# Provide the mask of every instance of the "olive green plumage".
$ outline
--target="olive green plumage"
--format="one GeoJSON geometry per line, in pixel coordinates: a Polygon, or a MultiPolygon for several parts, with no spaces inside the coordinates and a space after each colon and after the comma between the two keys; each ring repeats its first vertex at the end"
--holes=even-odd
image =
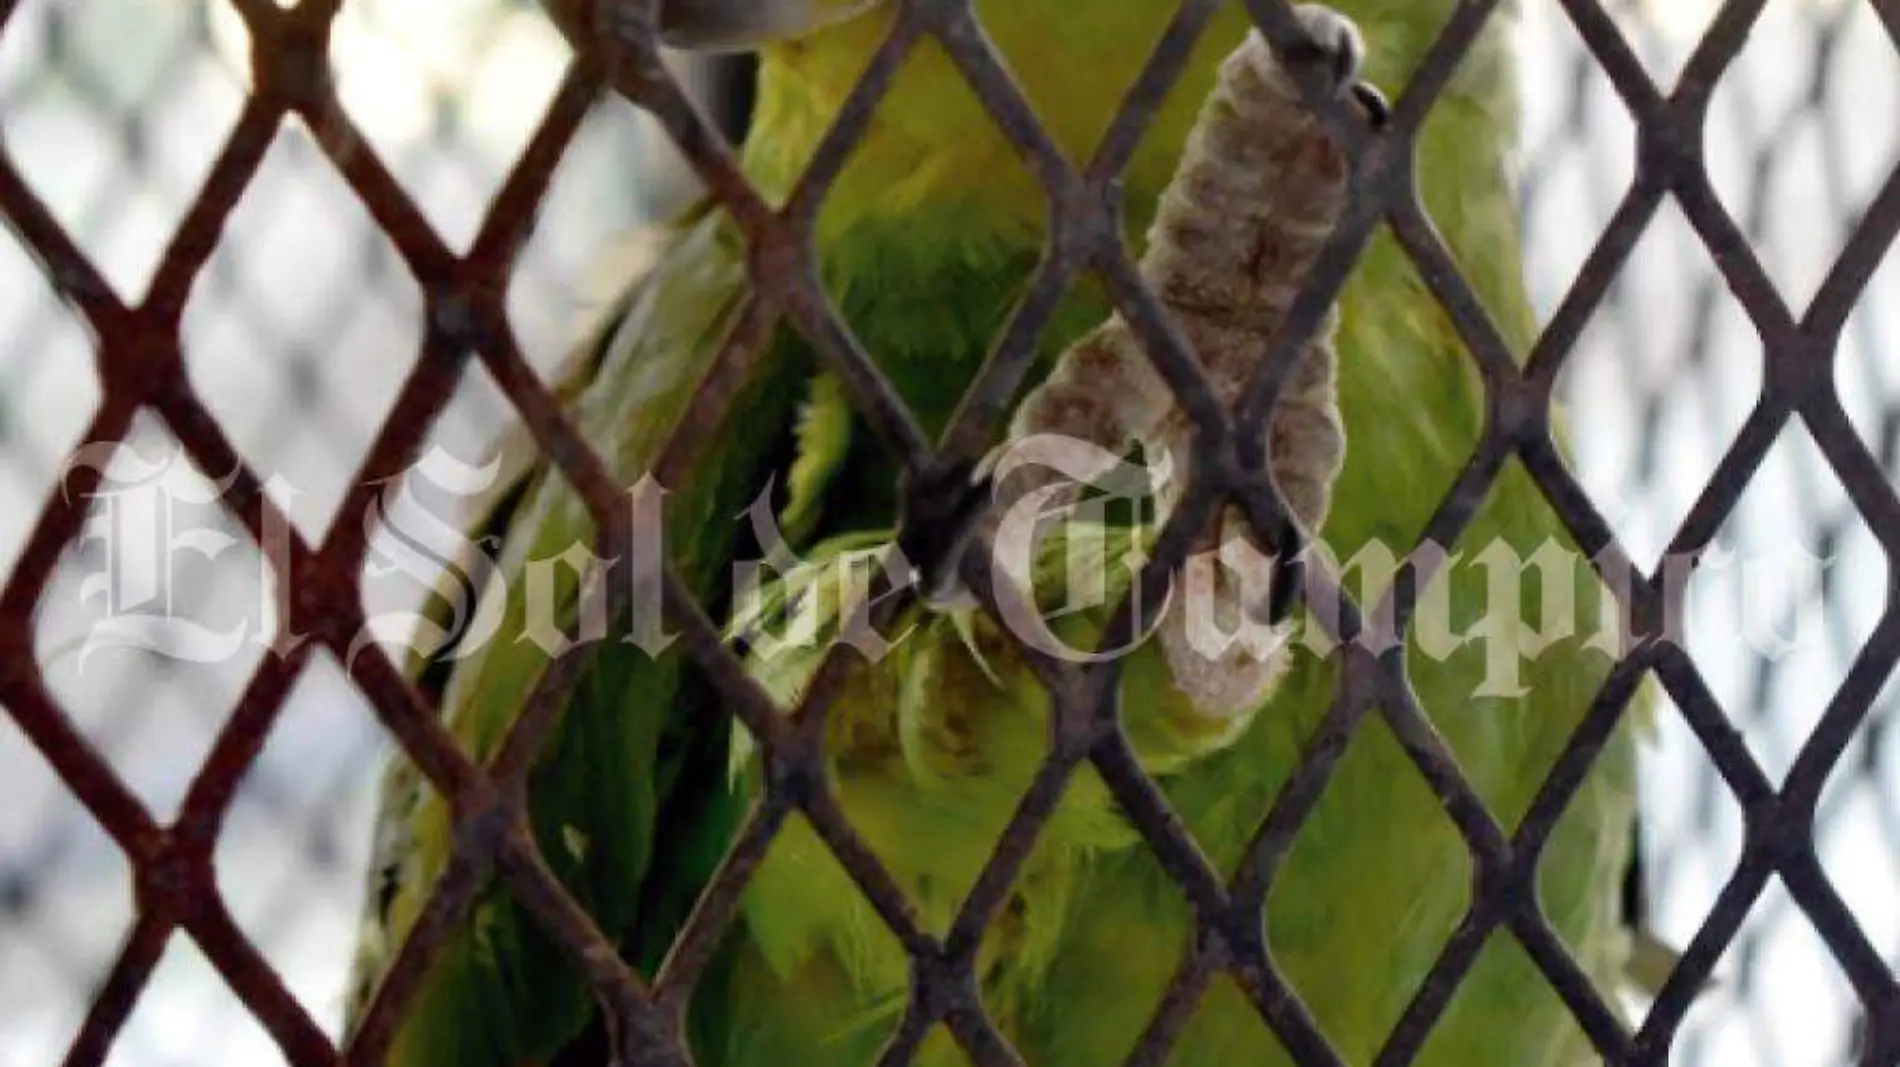
{"type": "MultiPolygon", "coordinates": [[[[925,42],[908,62],[826,205],[818,241],[827,283],[852,328],[931,433],[941,428],[1036,266],[1047,205],[1032,178],[938,48],[925,42]]],[[[756,775],[709,687],[676,647],[654,660],[628,644],[597,646],[530,790],[536,829],[551,865],[640,968],[652,971],[744,809],[756,775]]],[[[899,879],[928,925],[941,932],[1043,755],[1046,697],[986,622],[969,631],[919,607],[893,655],[856,669],[832,718],[833,778],[848,815],[899,879]]],[[[1470,900],[1468,851],[1416,770],[1376,715],[1357,732],[1277,878],[1266,924],[1274,956],[1348,1062],[1370,1062],[1470,900]]],[[[1030,1064],[1063,1067],[1119,1062],[1155,1008],[1190,939],[1186,903],[1086,767],[1070,785],[983,949],[985,1003],[1030,1064]]],[[[707,1067],[869,1063],[903,1011],[908,970],[902,952],[796,815],[759,870],[724,952],[691,1004],[695,1054],[707,1067]]],[[[1406,553],[1480,439],[1486,408],[1477,376],[1448,322],[1391,240],[1376,239],[1341,302],[1339,389],[1348,451],[1323,539],[1343,559],[1374,542],[1406,553]]],[[[786,527],[810,559],[879,544],[893,520],[893,469],[800,341],[784,332],[666,506],[668,549],[716,617],[723,617],[746,506],[775,478],[786,527]]],[[[745,290],[742,244],[715,213],[678,223],[654,265],[586,346],[567,396],[579,424],[626,485],[645,475],[738,314],[745,290]]],[[[390,1061],[405,1067],[587,1062],[598,1039],[585,986],[518,907],[491,891],[426,980],[390,1061]]],[[[1187,707],[1146,650],[1126,662],[1122,708],[1133,741],[1209,859],[1231,871],[1332,697],[1331,664],[1301,653],[1279,691],[1247,721],[1216,730],[1187,707]]],[[[1486,676],[1485,643],[1409,660],[1421,703],[1507,831],[1522,813],[1610,667],[1583,634],[1523,660],[1517,696],[1473,696],[1486,676]]],[[[1501,22],[1464,63],[1420,143],[1420,185],[1437,224],[1506,338],[1522,351],[1532,335],[1504,169],[1515,110],[1501,22]]],[[[1171,0],[997,0],[977,7],[1039,114],[1072,158],[1084,159],[1177,5],[1171,0]]],[[[1619,736],[1570,810],[1542,863],[1542,906],[1607,993],[1624,952],[1616,905],[1634,800],[1631,742],[1619,736]]],[[[1423,1063],[1569,1067],[1587,1051],[1563,1007],[1508,935],[1493,939],[1426,1048],[1423,1063]]],[[[768,193],[784,193],[889,22],[877,13],[768,51],[747,169],[768,193]]],[[[371,978],[412,921],[450,845],[446,809],[399,772],[392,782],[366,976],[371,978]]],[[[470,752],[491,754],[547,662],[533,644],[507,638],[423,675],[470,752]]],[[[1130,237],[1143,231],[1218,63],[1246,31],[1242,14],[1220,14],[1128,171],[1130,237]]],[[[592,537],[585,511],[561,480],[533,467],[483,524],[503,539],[502,575],[592,537]]],[[[1285,1062],[1265,1027],[1224,979],[1212,988],[1169,1062],[1187,1067],[1285,1062]]],[[[1372,49],[1369,77],[1399,87],[1450,10],[1449,0],[1347,0],[1372,49]]],[[[1474,554],[1500,540],[1524,557],[1565,535],[1529,478],[1510,465],[1455,549],[1474,554]]],[[[1050,357],[1108,313],[1100,290],[1085,282],[1064,304],[1039,344],[1050,357]]],[[[1462,633],[1482,607],[1488,572],[1467,562],[1450,570],[1450,615],[1462,633]]],[[[787,701],[798,692],[815,652],[753,659],[754,676],[787,701]]],[[[1596,618],[1596,588],[1579,560],[1580,620],[1596,618]]],[[[1105,608],[1061,623],[1078,645],[1100,624],[1105,608]]],[[[937,1034],[920,1063],[958,1063],[962,1055],[937,1034]]],[[[1099,550],[1115,556],[1130,534],[1111,529],[1099,550]]],[[[516,588],[508,625],[518,627],[525,602],[516,588]]]]}

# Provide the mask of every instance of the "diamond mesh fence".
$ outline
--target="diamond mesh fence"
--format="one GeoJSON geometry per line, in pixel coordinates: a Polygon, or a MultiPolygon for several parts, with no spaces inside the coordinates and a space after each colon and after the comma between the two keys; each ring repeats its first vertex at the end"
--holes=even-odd
{"type": "MultiPolygon", "coordinates": [[[[467,764],[383,651],[353,643],[366,620],[412,612],[428,588],[390,528],[395,509],[421,508],[402,472],[435,450],[479,466],[496,430],[522,418],[614,538],[618,496],[550,394],[555,365],[596,302],[599,265],[638,253],[613,234],[679,208],[705,187],[757,244],[755,317],[794,323],[848,379],[865,360],[833,327],[799,248],[800,204],[781,214],[753,196],[683,94],[735,123],[742,69],[660,63],[639,4],[550,2],[569,30],[626,15],[578,58],[541,7],[499,0],[308,0],[284,11],[257,0],[0,0],[0,563],[9,573],[0,616],[0,1065],[375,1062],[430,950],[418,937],[355,1035],[342,1032],[346,977],[358,937],[380,763],[400,747],[472,824],[431,906],[450,919],[493,873],[573,952],[599,939],[537,858],[508,783],[547,726],[531,713],[494,767],[467,764]],[[191,530],[184,551],[127,556],[114,531],[191,530]],[[164,483],[162,515],[99,487],[164,483]]],[[[1538,847],[1478,814],[1459,821],[1495,894],[1472,905],[1476,933],[1506,927],[1530,948],[1606,1062],[1789,1065],[1900,1063],[1900,774],[1887,676],[1900,642],[1889,602],[1900,464],[1900,276],[1881,267],[1900,218],[1900,5],[1887,1],[1626,4],[1606,13],[1592,0],[1523,0],[1517,37],[1525,67],[1520,175],[1527,271],[1547,332],[1523,376],[1486,364],[1492,394],[1564,401],[1576,478],[1555,488],[1556,509],[1587,548],[1617,544],[1643,571],[1688,548],[1702,560],[1683,602],[1682,646],[1643,644],[1613,677],[1659,676],[1666,708],[1643,753],[1642,855],[1630,905],[1686,962],[1657,1001],[1631,1000],[1634,1034],[1618,1025],[1541,919],[1510,904],[1529,891],[1511,856],[1538,847]]],[[[1095,182],[1052,154],[958,2],[906,4],[890,54],[929,34],[950,50],[1077,225],[1039,284],[1057,287],[1082,267],[1129,275],[1126,256],[1092,245],[1095,182]]],[[[1359,199],[1310,285],[1311,329],[1371,226],[1388,219],[1425,274],[1441,258],[1379,144],[1400,143],[1494,4],[1467,2],[1396,108],[1397,129],[1358,144],[1359,199]]],[[[1189,863],[1183,888],[1260,982],[1259,1010],[1300,1062],[1336,1062],[1242,926],[1245,893],[1189,863]]],[[[908,1035],[941,1020],[978,1064],[1016,1062],[991,1021],[953,995],[969,962],[902,918],[897,934],[920,955],[908,1035]]],[[[1101,686],[1080,683],[1043,792],[1092,761],[1158,851],[1170,846],[1095,713],[1101,686]]],[[[1386,665],[1352,663],[1392,706],[1379,708],[1456,817],[1474,798],[1386,665]]],[[[598,956],[589,977],[629,1032],[653,1033],[678,975],[652,988],[598,956]]],[[[873,897],[888,887],[819,791],[771,801],[803,807],[873,897]]],[[[913,422],[869,387],[860,398],[918,476],[940,459],[913,422]]],[[[1615,681],[1552,777],[1558,802],[1629,694],[1615,681]]],[[[1548,428],[1518,403],[1520,425],[1492,428],[1480,456],[1550,456],[1548,428]]],[[[733,681],[729,702],[795,763],[798,731],[765,723],[758,694],[733,681]]],[[[677,594],[668,607],[709,673],[737,673],[677,594]]],[[[811,166],[832,171],[867,119],[883,69],[811,166]]],[[[1628,592],[1637,619],[1655,619],[1675,594],[1664,573],[1628,592]]],[[[1284,5],[1249,4],[1271,37],[1288,39],[1284,5]]],[[[1404,1062],[1424,1036],[1408,1028],[1380,1062],[1404,1062]]],[[[1202,25],[1215,4],[1187,2],[1178,26],[1202,25]]],[[[1410,1021],[1429,1025],[1444,1001],[1428,991],[1410,1021]]],[[[1002,347],[992,389],[1028,355],[1002,347]]],[[[1367,709],[1342,698],[1332,722],[1345,729],[1367,709]]],[[[1033,796],[1011,835],[1026,842],[1038,817],[1033,796]]],[[[532,706],[561,699],[554,670],[532,706]]],[[[1487,332],[1462,324],[1483,365],[1487,332]]],[[[997,871],[1023,861],[1006,842],[997,871]]]]}

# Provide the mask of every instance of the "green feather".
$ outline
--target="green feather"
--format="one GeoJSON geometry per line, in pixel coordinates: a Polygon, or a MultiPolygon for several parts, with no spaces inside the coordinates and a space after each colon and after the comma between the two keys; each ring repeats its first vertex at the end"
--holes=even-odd
{"type": "MultiPolygon", "coordinates": [[[[924,43],[903,66],[821,213],[817,248],[832,299],[929,434],[941,432],[1039,262],[1048,198],[938,46],[924,43]]],[[[595,648],[530,789],[537,838],[564,882],[643,970],[657,964],[758,781],[755,755],[677,648],[657,658],[614,642],[595,648]]],[[[945,929],[1046,752],[1048,698],[989,621],[912,614],[912,645],[852,671],[828,727],[833,784],[848,816],[902,885],[926,925],[945,929]]],[[[1391,733],[1375,716],[1357,732],[1278,875],[1265,922],[1276,959],[1349,1062],[1369,1062],[1469,902],[1469,852],[1391,733]]],[[[1192,940],[1188,906],[1086,766],[1072,780],[981,947],[978,977],[985,1003],[1030,1064],[1090,1067],[1124,1058],[1192,940]]],[[[891,935],[800,816],[792,816],[757,871],[718,961],[691,1001],[695,1056],[706,1067],[870,1063],[902,1012],[910,966],[891,935]]],[[[1379,239],[1344,295],[1338,352],[1348,455],[1324,537],[1342,557],[1373,541],[1407,551],[1482,433],[1484,393],[1456,335],[1392,241],[1379,239]]],[[[723,619],[740,510],[776,477],[790,493],[782,521],[819,560],[881,542],[895,518],[895,470],[881,441],[846,415],[829,377],[812,382],[810,351],[782,335],[683,485],[666,487],[669,549],[690,584],[723,619]]],[[[737,316],[746,288],[744,247],[730,226],[706,214],[683,221],[657,265],[584,352],[569,409],[627,486],[649,469],[737,316]]],[[[390,1062],[401,1067],[503,1067],[588,1060],[600,1034],[584,984],[517,904],[491,889],[424,980],[390,1062]]],[[[1307,656],[1249,722],[1209,724],[1172,691],[1159,657],[1143,651],[1125,664],[1122,707],[1132,741],[1207,856],[1231,870],[1330,702],[1331,665],[1307,656]]],[[[1513,138],[1505,33],[1496,29],[1462,65],[1419,143],[1420,188],[1450,248],[1519,353],[1532,336],[1504,162],[1513,138]]],[[[981,0],[984,25],[1061,149],[1085,160],[1179,4],[1171,0],[981,0]]],[[[1609,667],[1607,658],[1573,640],[1523,666],[1524,698],[1473,698],[1487,664],[1476,646],[1439,663],[1413,654],[1414,683],[1430,716],[1507,830],[1521,814],[1609,667]]],[[[1539,882],[1544,910],[1607,994],[1621,977],[1626,942],[1615,907],[1633,812],[1633,748],[1626,731],[1611,743],[1544,855],[1539,882]]],[[[1426,1066],[1570,1067],[1587,1052],[1561,1003],[1512,940],[1489,944],[1424,1051],[1426,1066]]],[[[883,12],[768,51],[746,167],[769,195],[785,194],[890,23],[883,12]]],[[[473,755],[490,756],[548,662],[531,643],[506,639],[424,675],[440,692],[449,726],[473,755]]],[[[1215,71],[1247,26],[1236,4],[1217,16],[1131,162],[1124,186],[1130,240],[1139,239],[1215,71]]],[[[394,951],[451,848],[447,806],[411,782],[387,794],[394,849],[371,943],[394,951]]],[[[501,570],[517,593],[527,560],[589,541],[592,524],[572,492],[543,465],[495,508],[488,526],[506,534],[501,570]]],[[[1253,1011],[1225,980],[1208,992],[1171,1063],[1183,1067],[1286,1062],[1253,1011]]],[[[1451,0],[1347,0],[1373,48],[1370,76],[1398,87],[1452,10],[1451,0]]],[[[1510,465],[1458,547],[1502,540],[1527,554],[1550,538],[1569,544],[1535,486],[1510,465]]],[[[1108,312],[1099,285],[1080,284],[1036,341],[1044,363],[1108,312]]],[[[799,693],[821,648],[750,661],[757,678],[784,701],[799,693]]],[[[1485,575],[1466,566],[1449,577],[1454,618],[1475,618],[1485,575]]],[[[782,623],[808,573],[766,588],[757,619],[782,623]]],[[[1106,608],[1063,617],[1057,630],[1079,645],[1100,628],[1106,608]]],[[[932,1067],[964,1061],[940,1033],[918,1061],[932,1067]]],[[[577,592],[567,575],[556,584],[568,623],[577,592]]],[[[1147,534],[1108,530],[1100,552],[1147,534]]],[[[837,597],[814,602],[835,626],[837,597]]]]}
{"type": "Polygon", "coordinates": [[[841,381],[835,375],[822,374],[812,380],[808,399],[800,410],[796,436],[797,450],[788,480],[788,499],[781,516],[781,531],[790,544],[804,544],[819,521],[824,490],[846,460],[852,440],[853,413],[841,381]]]}

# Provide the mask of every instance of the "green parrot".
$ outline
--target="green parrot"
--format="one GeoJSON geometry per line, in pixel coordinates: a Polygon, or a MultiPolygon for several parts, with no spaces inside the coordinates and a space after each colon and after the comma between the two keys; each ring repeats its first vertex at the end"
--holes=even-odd
{"type": "MultiPolygon", "coordinates": [[[[1047,197],[946,55],[927,39],[909,56],[825,203],[816,239],[824,281],[844,317],[929,435],[942,431],[1039,264],[1047,197]]],[[[798,334],[783,327],[706,447],[664,491],[667,554],[769,693],[791,705],[839,627],[844,599],[827,583],[884,547],[897,520],[899,468],[798,334]],[[764,527],[809,565],[760,568],[764,527]]],[[[639,973],[654,975],[760,791],[754,744],[678,644],[651,656],[631,642],[587,644],[580,678],[529,784],[532,825],[550,867],[639,973]]],[[[923,602],[903,613],[883,654],[855,659],[827,725],[830,788],[931,932],[944,933],[1046,754],[1049,697],[994,619],[923,602]]],[[[1468,846],[1377,714],[1363,720],[1276,875],[1263,922],[1273,959],[1347,1063],[1373,1060],[1472,900],[1468,846]]],[[[1414,639],[1407,656],[1421,704],[1506,832],[1519,820],[1609,672],[1601,635],[1548,626],[1561,583],[1575,583],[1574,619],[1597,620],[1606,597],[1527,474],[1509,463],[1420,605],[1445,631],[1414,639]],[[1522,561],[1558,549],[1538,588],[1515,586],[1522,561]]],[[[981,945],[977,975],[986,1010],[1028,1065],[1097,1067],[1129,1056],[1194,942],[1190,903],[1086,763],[1068,784],[981,945]]],[[[1291,501],[1337,558],[1357,563],[1356,599],[1372,604],[1392,580],[1376,556],[1409,553],[1482,435],[1487,403],[1476,371],[1448,319],[1389,237],[1365,254],[1337,307],[1320,403],[1343,436],[1313,501],[1291,501]]],[[[703,1067],[872,1063],[904,1017],[911,969],[906,954],[806,820],[786,817],[686,1010],[685,1034],[703,1067]]],[[[744,311],[748,282],[741,234],[709,203],[676,220],[582,345],[557,394],[624,486],[641,484],[744,311]]],[[[1215,709],[1166,652],[1144,645],[1121,665],[1121,715],[1135,752],[1210,862],[1231,874],[1334,697],[1338,659],[1296,649],[1215,709]]],[[[581,971],[498,885],[446,941],[405,1012],[387,1061],[397,1067],[550,1067],[607,1062],[609,1040],[581,971]]],[[[768,196],[785,196],[895,17],[876,0],[666,0],[661,30],[679,46],[760,49],[758,108],[743,154],[747,174],[768,196]]],[[[555,567],[551,594],[523,576],[594,534],[586,508],[548,463],[519,464],[480,507],[472,541],[499,546],[487,582],[507,597],[500,639],[415,660],[415,674],[471,756],[491,757],[551,658],[538,642],[515,639],[535,601],[576,625],[575,574],[555,567]]],[[[1506,168],[1517,114],[1505,19],[1496,18],[1454,76],[1419,141],[1419,185],[1444,239],[1506,339],[1521,353],[1533,337],[1506,168]]],[[[977,0],[978,16],[1051,135],[1073,159],[1087,159],[1178,7],[1176,0],[977,0]]],[[[1615,996],[1631,946],[1619,910],[1635,809],[1633,740],[1625,728],[1609,744],[1544,851],[1540,905],[1607,999],[1615,996]]],[[[1592,1059],[1589,1043],[1523,949],[1503,933],[1491,938],[1422,1049],[1422,1064],[1566,1067],[1592,1059]]],[[[449,806],[399,760],[387,781],[354,1007],[359,1012],[423,906],[453,842],[449,806]]],[[[1036,545],[1026,578],[1055,638],[1079,650],[1096,641],[1154,527],[1137,516],[1072,526],[1036,545]],[[1108,577],[1089,607],[1068,611],[1077,558],[1108,577]]],[[[1251,29],[1238,4],[1215,16],[1125,171],[1127,240],[1142,247],[1222,69],[1251,29]]],[[[1166,1062],[1184,1067],[1292,1062],[1240,989],[1224,975],[1212,981],[1166,1062]]],[[[1455,0],[1343,0],[1339,11],[1363,31],[1367,80],[1402,86],[1454,8],[1455,0]]],[[[1065,298],[1042,337],[1036,384],[1112,318],[1106,291],[1086,281],[1065,298]]],[[[923,1040],[916,1063],[968,1062],[942,1027],[923,1040]]]]}

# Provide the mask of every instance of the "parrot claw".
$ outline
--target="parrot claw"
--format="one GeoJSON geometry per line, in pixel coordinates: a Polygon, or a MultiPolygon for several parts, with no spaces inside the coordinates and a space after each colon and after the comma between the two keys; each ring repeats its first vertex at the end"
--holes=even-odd
{"type": "Polygon", "coordinates": [[[898,549],[913,568],[925,602],[935,610],[946,612],[975,605],[977,599],[966,589],[959,573],[965,552],[976,537],[992,493],[990,480],[973,461],[945,463],[907,475],[898,549]]]}
{"type": "Polygon", "coordinates": [[[1320,65],[1330,80],[1334,93],[1342,95],[1353,89],[1366,56],[1366,47],[1359,29],[1349,18],[1327,6],[1319,4],[1302,4],[1295,9],[1295,15],[1307,35],[1307,40],[1285,52],[1284,61],[1293,64],[1320,65]]]}
{"type": "Polygon", "coordinates": [[[1375,130],[1383,129],[1388,125],[1391,117],[1391,106],[1383,92],[1369,82],[1359,81],[1351,88],[1352,96],[1364,112],[1368,125],[1375,130]]]}
{"type": "Polygon", "coordinates": [[[984,655],[977,638],[976,627],[978,609],[972,596],[970,606],[948,610],[946,614],[962,645],[981,672],[992,682],[1000,688],[1006,687],[1004,680],[984,655]]]}
{"type": "Polygon", "coordinates": [[[1308,38],[1285,53],[1284,62],[1293,65],[1308,65],[1321,67],[1335,96],[1350,98],[1360,108],[1372,129],[1382,129],[1390,119],[1390,106],[1383,92],[1360,77],[1367,55],[1364,39],[1354,22],[1344,15],[1323,4],[1303,4],[1294,12],[1308,38]]]}
{"type": "Polygon", "coordinates": [[[1228,721],[1249,713],[1265,702],[1286,672],[1284,617],[1290,613],[1291,598],[1280,591],[1289,583],[1282,564],[1286,554],[1263,552],[1256,546],[1244,518],[1236,511],[1227,511],[1210,532],[1210,551],[1195,566],[1202,567],[1198,579],[1188,578],[1188,595],[1172,598],[1158,632],[1159,643],[1176,688],[1203,715],[1228,721]],[[1268,626],[1277,636],[1265,642],[1234,639],[1240,628],[1230,621],[1235,613],[1244,613],[1256,621],[1279,614],[1268,626]]]}
{"type": "Polygon", "coordinates": [[[917,579],[923,588],[923,602],[926,608],[934,613],[946,615],[953,615],[975,609],[980,606],[980,601],[959,577],[953,576],[943,580],[943,585],[931,586],[920,572],[917,579]]]}

